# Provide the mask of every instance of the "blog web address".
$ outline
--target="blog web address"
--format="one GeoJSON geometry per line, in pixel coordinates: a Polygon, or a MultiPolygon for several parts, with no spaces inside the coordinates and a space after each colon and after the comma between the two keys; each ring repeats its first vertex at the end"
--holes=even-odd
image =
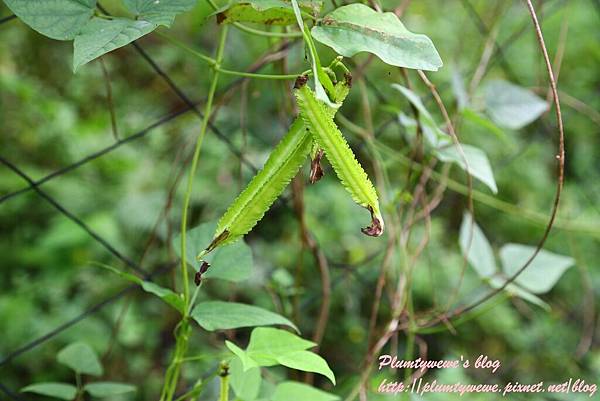
{"type": "Polygon", "coordinates": [[[459,382],[447,384],[433,380],[429,381],[422,378],[418,378],[409,383],[390,381],[383,379],[378,388],[378,393],[391,395],[402,393],[412,393],[421,396],[430,393],[450,393],[462,396],[469,393],[493,393],[500,394],[505,397],[517,393],[542,393],[587,394],[591,399],[597,391],[597,384],[589,383],[582,379],[575,379],[571,378],[564,382],[546,384],[542,381],[530,384],[525,384],[517,382],[509,382],[505,384],[468,384],[459,382]]]}
{"type": "Polygon", "coordinates": [[[597,384],[589,383],[580,378],[570,378],[557,383],[540,381],[535,383],[521,383],[517,381],[512,381],[501,384],[470,384],[457,381],[448,383],[437,380],[427,380],[422,377],[428,370],[463,369],[474,369],[493,375],[500,371],[502,364],[500,360],[481,354],[475,358],[471,358],[460,355],[457,359],[439,360],[430,360],[419,358],[412,360],[405,360],[388,354],[379,356],[379,370],[413,369],[421,374],[410,381],[391,381],[383,378],[378,387],[378,393],[392,395],[402,393],[413,393],[421,396],[431,393],[442,393],[453,394],[462,396],[469,393],[494,393],[506,397],[513,394],[524,393],[587,394],[591,399],[597,391],[597,384]]]}

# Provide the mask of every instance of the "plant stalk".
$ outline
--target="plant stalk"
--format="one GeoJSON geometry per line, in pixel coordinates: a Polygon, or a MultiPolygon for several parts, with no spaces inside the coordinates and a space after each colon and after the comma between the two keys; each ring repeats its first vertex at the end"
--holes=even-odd
{"type": "Polygon", "coordinates": [[[199,135],[196,141],[192,162],[188,177],[182,213],[181,226],[181,269],[183,290],[182,291],[185,307],[183,316],[175,331],[176,342],[174,355],[168,368],[165,375],[165,381],[161,395],[160,401],[172,401],[176,390],[179,378],[182,360],[184,359],[188,348],[188,343],[191,330],[189,313],[190,314],[192,308],[189,287],[189,280],[187,268],[186,239],[188,213],[193,187],[194,178],[198,165],[199,157],[204,139],[211,116],[214,97],[216,92],[219,74],[219,68],[223,57],[228,28],[225,25],[222,29],[216,54],[214,69],[214,73],[212,78],[204,111],[204,116],[199,135]]]}

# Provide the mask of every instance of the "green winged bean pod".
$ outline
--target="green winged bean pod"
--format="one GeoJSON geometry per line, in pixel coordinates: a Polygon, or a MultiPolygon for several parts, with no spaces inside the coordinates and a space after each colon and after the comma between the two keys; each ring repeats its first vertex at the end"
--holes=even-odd
{"type": "MultiPolygon", "coordinates": [[[[248,185],[229,207],[218,223],[213,240],[210,244],[198,257],[199,259],[219,246],[233,242],[250,232],[297,173],[309,155],[314,147],[314,139],[305,126],[304,122],[299,116],[293,123],[289,130],[272,152],[264,166],[253,178],[248,185]]],[[[337,84],[334,91],[334,101],[341,103],[349,92],[347,80],[337,84]]],[[[306,82],[307,76],[300,76],[295,86],[301,86],[306,82]]],[[[334,109],[330,109],[330,119],[335,113],[334,109]]]]}
{"type": "Polygon", "coordinates": [[[361,231],[365,234],[371,236],[380,236],[384,230],[384,222],[380,211],[377,194],[373,185],[336,125],[333,120],[333,115],[329,107],[317,99],[313,91],[306,84],[294,89],[300,111],[300,115],[318,144],[323,150],[328,160],[331,164],[342,184],[351,195],[355,202],[369,210],[372,218],[372,224],[361,231]]]}

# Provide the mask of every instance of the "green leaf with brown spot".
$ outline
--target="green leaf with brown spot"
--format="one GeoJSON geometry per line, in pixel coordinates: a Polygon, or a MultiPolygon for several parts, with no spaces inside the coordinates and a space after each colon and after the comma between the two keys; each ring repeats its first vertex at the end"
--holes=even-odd
{"type": "MultiPolygon", "coordinates": [[[[293,9],[290,1],[282,0],[238,0],[214,13],[217,17],[218,23],[248,22],[269,25],[281,25],[279,26],[291,25],[296,22],[293,9]]],[[[302,11],[312,15],[318,14],[323,4],[322,1],[314,1],[301,1],[299,4],[302,11]]]]}
{"type": "Polygon", "coordinates": [[[325,16],[320,25],[313,27],[311,32],[314,39],[330,47],[343,56],[350,57],[361,52],[368,52],[376,55],[387,64],[407,68],[436,71],[443,65],[442,61],[433,43],[427,36],[410,32],[393,12],[378,12],[363,4],[352,4],[346,6],[342,6],[325,16]]]}

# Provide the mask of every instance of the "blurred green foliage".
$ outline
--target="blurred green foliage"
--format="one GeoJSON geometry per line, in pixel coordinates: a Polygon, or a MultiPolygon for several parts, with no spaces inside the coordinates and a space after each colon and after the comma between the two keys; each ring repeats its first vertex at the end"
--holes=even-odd
{"type": "MultiPolygon", "coordinates": [[[[557,224],[544,248],[574,258],[577,265],[566,272],[551,292],[540,297],[552,307],[549,311],[515,298],[487,304],[495,306],[462,325],[418,336],[430,359],[489,356],[502,360],[502,368],[494,375],[478,370],[428,372],[442,381],[491,382],[560,382],[571,376],[592,381],[600,376],[600,337],[597,320],[600,292],[600,206],[600,67],[600,8],[592,1],[543,1],[542,25],[551,56],[561,52],[559,83],[566,132],[566,182],[557,224]]],[[[114,142],[104,75],[99,61],[93,62],[72,74],[70,44],[47,39],[15,20],[0,25],[0,154],[37,180],[114,142]]],[[[200,120],[190,111],[107,154],[44,184],[41,188],[147,271],[163,268],[178,257],[171,241],[178,230],[183,194],[182,182],[200,120]]],[[[46,333],[126,286],[124,281],[89,262],[99,262],[127,268],[82,230],[31,190],[1,203],[0,280],[0,360],[13,350],[46,333]]],[[[332,284],[331,312],[320,353],[329,363],[339,383],[334,389],[325,378],[315,377],[317,386],[345,397],[361,375],[361,361],[366,351],[371,307],[387,239],[367,238],[359,231],[369,214],[353,203],[328,167],[323,181],[303,189],[306,223],[329,262],[332,284]]],[[[41,345],[0,367],[1,382],[13,390],[40,381],[72,382],[70,372],[55,368],[57,352],[72,341],[84,341],[101,356],[105,380],[135,384],[139,390],[123,399],[153,400],[159,393],[178,315],[158,299],[142,291],[134,291],[105,307],[41,345]]],[[[451,83],[459,75],[468,86],[489,38],[480,32],[475,11],[485,26],[492,26],[503,53],[494,52],[482,84],[500,78],[533,90],[545,99],[549,83],[526,9],[521,1],[412,1],[401,19],[411,31],[428,34],[446,64],[439,72],[428,75],[453,113],[458,99],[451,83]]],[[[484,149],[490,159],[502,203],[475,200],[476,220],[497,252],[504,243],[536,244],[542,234],[555,190],[556,121],[551,111],[523,129],[492,131],[464,118],[457,127],[461,141],[484,149]]],[[[246,240],[253,252],[254,266],[249,280],[239,284],[207,280],[198,299],[240,301],[275,311],[291,319],[308,339],[315,329],[321,298],[320,274],[309,249],[304,248],[289,190],[283,201],[276,203],[246,240]]],[[[473,267],[465,267],[457,239],[467,197],[450,188],[432,215],[428,246],[415,264],[411,288],[416,315],[445,307],[448,302],[468,303],[486,290],[473,267]]],[[[260,167],[294,117],[287,91],[291,82],[252,80],[220,94],[214,123],[251,162],[260,167]]],[[[130,45],[101,58],[108,70],[119,137],[123,138],[186,106],[130,45]]],[[[195,182],[190,227],[217,219],[253,175],[215,134],[208,132],[195,182]]],[[[378,141],[406,158],[411,152],[404,127],[397,122],[397,109],[410,116],[409,103],[389,84],[406,82],[398,69],[374,60],[366,70],[368,99],[378,141]]],[[[192,100],[202,102],[209,83],[209,71],[205,64],[153,33],[139,42],[192,100]]],[[[183,376],[188,385],[218,369],[225,338],[247,341],[250,329],[211,334],[195,327],[189,353],[204,357],[185,366],[183,376]]],[[[201,1],[191,12],[181,15],[167,34],[209,54],[214,49],[217,27],[208,5],[201,1]]],[[[255,37],[231,28],[224,67],[244,71],[276,43],[274,39],[255,37]]],[[[383,162],[390,183],[383,197],[393,205],[408,204],[419,176],[407,180],[407,165],[385,155],[383,162]]],[[[340,112],[359,127],[368,127],[358,83],[340,112]]],[[[363,137],[341,126],[372,178],[374,158],[363,137]]],[[[12,170],[0,168],[0,193],[4,195],[27,186],[12,170]]],[[[408,77],[437,121],[443,121],[434,101],[414,72],[408,77]]],[[[289,73],[306,69],[303,48],[295,43],[286,57],[289,73]]],[[[403,254],[397,250],[387,279],[393,284],[403,270],[403,254]]],[[[404,355],[406,336],[400,332],[385,352],[404,355]]],[[[384,293],[378,317],[379,330],[390,317],[390,302],[384,293]]],[[[414,249],[427,232],[422,223],[414,228],[408,247],[414,249]]],[[[171,269],[155,279],[168,288],[178,283],[171,269]]],[[[216,399],[217,383],[212,381],[201,399],[216,399]]],[[[453,167],[449,179],[465,185],[465,174],[453,167]]],[[[515,395],[515,399],[539,400],[568,398],[515,395]]],[[[266,73],[282,73],[280,62],[261,69],[266,73]]],[[[376,390],[384,372],[374,372],[370,380],[376,390]]],[[[105,7],[118,14],[120,2],[106,1],[105,7]]],[[[335,56],[329,48],[318,46],[324,60],[335,56]]],[[[221,90],[236,81],[235,77],[221,77],[221,90]]],[[[289,371],[275,369],[271,378],[285,379],[289,371]]],[[[475,191],[492,196],[485,186],[475,181],[475,191]]],[[[367,61],[367,54],[353,57],[357,66],[367,61]]],[[[383,9],[393,9],[397,2],[383,1],[383,9]]],[[[290,373],[290,379],[303,379],[300,373],[290,373]]],[[[2,3],[0,17],[10,14],[2,3]]],[[[485,395],[465,399],[488,400],[485,395]]],[[[373,393],[368,399],[385,399],[373,393]]]]}

